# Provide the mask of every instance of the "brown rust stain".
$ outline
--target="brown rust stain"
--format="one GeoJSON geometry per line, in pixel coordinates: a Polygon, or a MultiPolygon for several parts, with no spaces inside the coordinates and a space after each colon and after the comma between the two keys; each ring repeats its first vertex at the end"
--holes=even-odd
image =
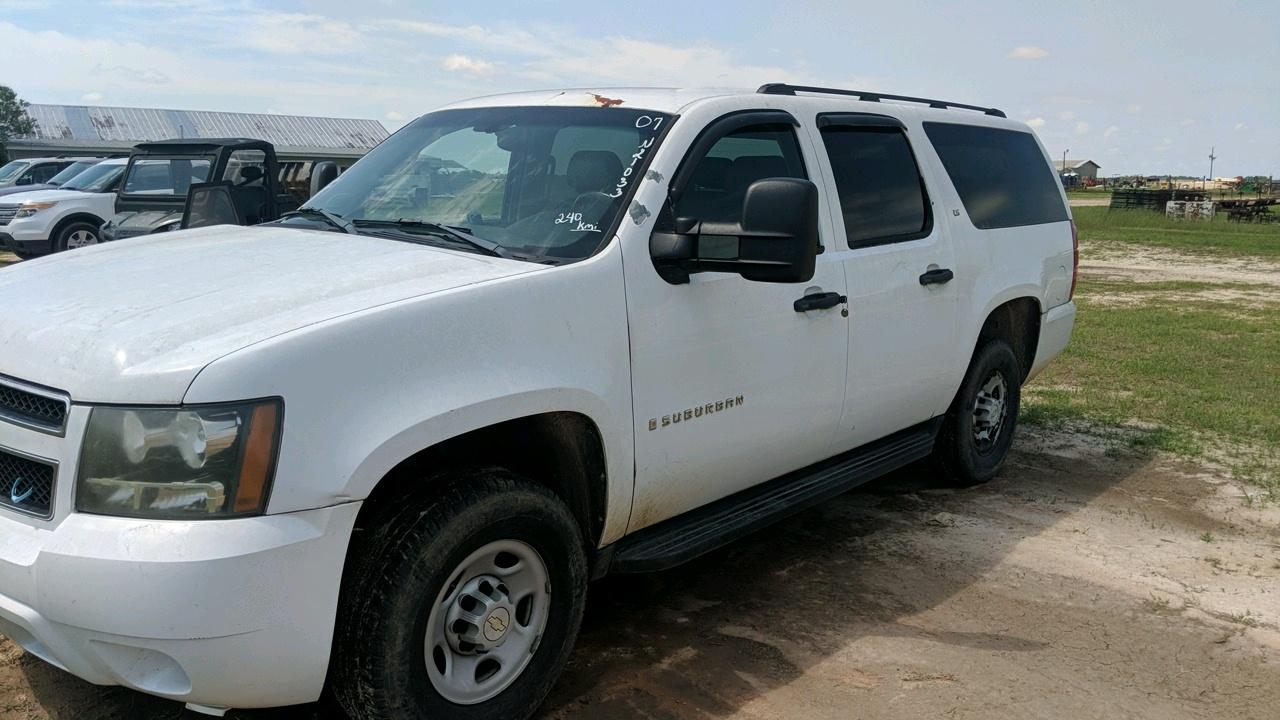
{"type": "Polygon", "coordinates": [[[611,98],[594,93],[591,93],[592,97],[597,104],[602,107],[614,107],[622,104],[625,100],[619,99],[611,98]]]}

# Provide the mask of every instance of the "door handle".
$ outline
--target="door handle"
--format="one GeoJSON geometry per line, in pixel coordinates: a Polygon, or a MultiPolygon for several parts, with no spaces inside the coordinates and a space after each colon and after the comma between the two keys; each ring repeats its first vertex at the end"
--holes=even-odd
{"type": "Polygon", "coordinates": [[[806,312],[811,310],[828,309],[848,301],[846,296],[836,292],[826,292],[807,295],[795,301],[793,307],[796,312],[806,312]]]}
{"type": "Polygon", "coordinates": [[[953,279],[954,275],[953,271],[949,269],[935,268],[928,271],[919,276],[919,281],[922,286],[934,284],[944,284],[953,279]]]}

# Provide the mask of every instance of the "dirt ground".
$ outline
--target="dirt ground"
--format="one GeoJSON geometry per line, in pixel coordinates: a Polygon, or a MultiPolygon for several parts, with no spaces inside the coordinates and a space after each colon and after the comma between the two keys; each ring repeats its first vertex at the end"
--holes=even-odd
{"type": "MultiPolygon", "coordinates": [[[[1007,471],[989,485],[965,490],[937,489],[922,469],[909,469],[666,574],[613,577],[593,586],[583,633],[567,671],[543,709],[546,720],[849,718],[1275,718],[1280,698],[1280,508],[1246,509],[1235,485],[1196,465],[1118,451],[1085,435],[1023,428],[1007,471]]],[[[180,707],[123,690],[95,688],[52,668],[4,641],[0,646],[0,719],[176,718],[180,707]]],[[[331,718],[319,707],[236,715],[243,718],[331,718]]]]}
{"type": "Polygon", "coordinates": [[[1104,207],[1110,204],[1110,197],[1088,198],[1069,197],[1068,204],[1073,207],[1104,207]]]}

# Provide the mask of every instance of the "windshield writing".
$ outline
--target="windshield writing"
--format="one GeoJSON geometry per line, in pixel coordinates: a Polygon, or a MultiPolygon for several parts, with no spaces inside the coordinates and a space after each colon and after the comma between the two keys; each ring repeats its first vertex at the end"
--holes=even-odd
{"type": "Polygon", "coordinates": [[[521,255],[573,260],[589,256],[606,241],[605,235],[617,216],[670,117],[657,113],[613,108],[505,107],[439,111],[419,119],[387,140],[310,201],[307,207],[321,209],[356,223],[428,223],[456,228],[521,255]]]}

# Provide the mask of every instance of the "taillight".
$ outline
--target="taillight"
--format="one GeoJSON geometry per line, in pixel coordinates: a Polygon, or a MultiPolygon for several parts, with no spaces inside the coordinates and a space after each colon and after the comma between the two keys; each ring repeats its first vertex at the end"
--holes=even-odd
{"type": "Polygon", "coordinates": [[[1073,219],[1071,222],[1071,230],[1073,249],[1073,265],[1071,285],[1069,296],[1069,300],[1073,299],[1077,283],[1079,272],[1079,246],[1078,229],[1073,219]]]}

